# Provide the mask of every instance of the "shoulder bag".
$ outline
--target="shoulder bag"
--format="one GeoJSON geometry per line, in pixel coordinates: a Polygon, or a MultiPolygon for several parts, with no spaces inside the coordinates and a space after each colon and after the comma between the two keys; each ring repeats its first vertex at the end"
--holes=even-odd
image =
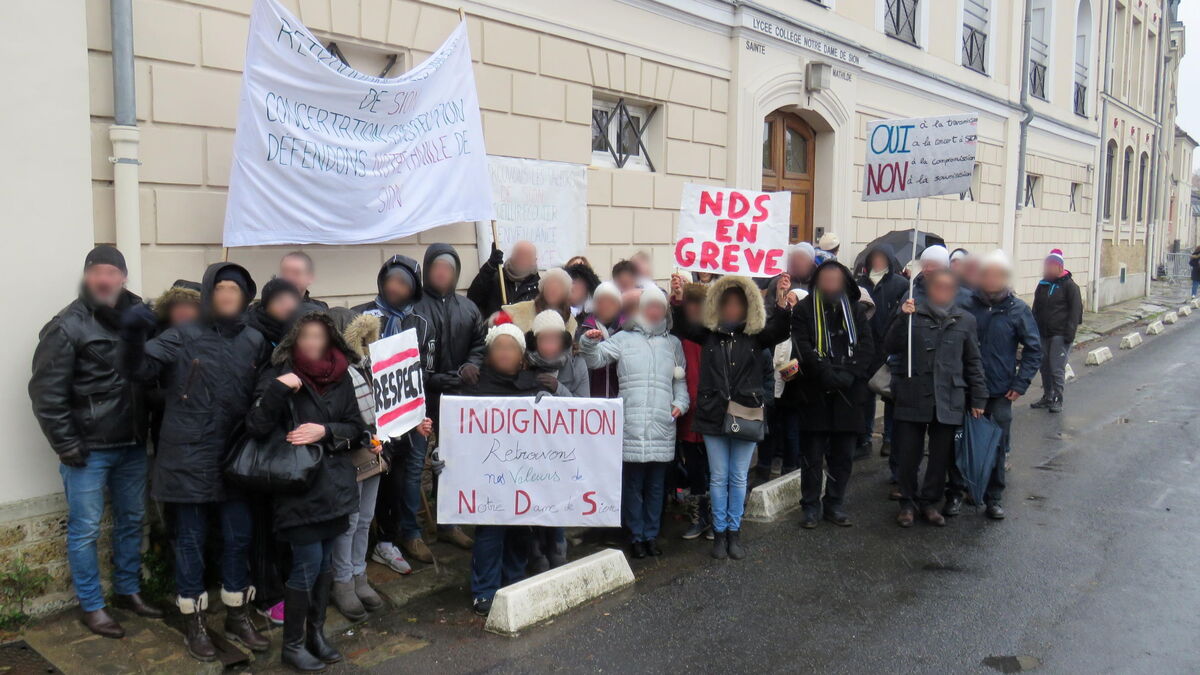
{"type": "Polygon", "coordinates": [[[730,392],[730,379],[728,365],[729,353],[724,347],[724,341],[722,341],[722,363],[724,371],[726,389],[725,393],[728,403],[722,426],[724,435],[743,440],[761,442],[765,437],[765,423],[763,406],[751,407],[734,402],[730,392]]]}
{"type": "Polygon", "coordinates": [[[296,426],[296,415],[290,394],[288,400],[289,419],[292,426],[288,429],[277,429],[266,438],[256,438],[244,432],[238,440],[224,469],[225,476],[233,483],[248,490],[272,494],[292,494],[306,491],[315,478],[324,454],[322,444],[294,445],[286,440],[287,431],[296,426]]]}

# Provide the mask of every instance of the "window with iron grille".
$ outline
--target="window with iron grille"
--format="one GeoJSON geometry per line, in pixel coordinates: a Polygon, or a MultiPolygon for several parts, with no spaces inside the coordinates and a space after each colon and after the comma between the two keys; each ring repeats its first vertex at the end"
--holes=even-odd
{"type": "Polygon", "coordinates": [[[1025,189],[1024,206],[1032,208],[1037,208],[1041,198],[1040,190],[1041,182],[1041,177],[1034,174],[1026,174],[1025,189]]]}
{"type": "Polygon", "coordinates": [[[885,0],[884,28],[887,35],[898,39],[913,45],[917,45],[917,16],[918,0],[885,0]]]}
{"type": "Polygon", "coordinates": [[[1080,196],[1082,187],[1082,183],[1074,182],[1070,184],[1069,201],[1069,212],[1076,212],[1080,211],[1080,196]]]}
{"type": "Polygon", "coordinates": [[[1090,0],[1081,0],[1077,8],[1074,71],[1073,110],[1075,114],[1083,117],[1087,117],[1087,96],[1090,73],[1089,67],[1091,47],[1092,13],[1090,0]]]}
{"type": "Polygon", "coordinates": [[[1030,0],[1032,2],[1031,15],[1030,41],[1028,59],[1029,92],[1034,96],[1043,100],[1048,100],[1047,75],[1051,49],[1051,28],[1050,3],[1046,0],[1030,0]]]}
{"type": "Polygon", "coordinates": [[[1046,64],[1030,59],[1029,82],[1029,90],[1032,95],[1043,100],[1047,100],[1046,85],[1046,74],[1047,68],[1046,64]]]}
{"type": "Polygon", "coordinates": [[[983,74],[987,74],[987,44],[989,20],[989,0],[964,0],[962,51],[962,65],[968,68],[983,74]]]}
{"type": "Polygon", "coordinates": [[[1079,116],[1087,117],[1086,106],[1087,87],[1081,82],[1074,82],[1073,107],[1074,113],[1079,116]]]}
{"type": "Polygon", "coordinates": [[[593,156],[593,164],[618,168],[633,168],[651,171],[656,170],[647,148],[648,135],[647,131],[657,109],[653,106],[634,104],[621,98],[614,101],[603,99],[593,99],[591,145],[593,156]]]}

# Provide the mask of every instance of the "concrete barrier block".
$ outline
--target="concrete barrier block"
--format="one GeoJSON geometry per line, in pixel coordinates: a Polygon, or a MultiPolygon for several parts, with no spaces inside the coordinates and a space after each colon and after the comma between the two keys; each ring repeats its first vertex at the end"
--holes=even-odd
{"type": "Polygon", "coordinates": [[[1076,375],[1075,372],[1069,363],[1065,365],[1064,378],[1064,382],[1070,382],[1076,379],[1076,375]]]}
{"type": "Polygon", "coordinates": [[[1175,312],[1168,312],[1162,317],[1162,322],[1169,325],[1174,324],[1178,321],[1178,314],[1175,312]]]}
{"type": "Polygon", "coordinates": [[[1135,331],[1122,337],[1120,344],[1120,349],[1131,349],[1135,348],[1143,343],[1143,339],[1140,333],[1135,331]]]}
{"type": "Polygon", "coordinates": [[[1178,315],[1183,316],[1189,316],[1192,312],[1192,307],[1189,305],[1182,305],[1177,311],[1178,315]]]}
{"type": "Polygon", "coordinates": [[[1165,326],[1161,320],[1155,321],[1148,325],[1146,332],[1150,335],[1158,335],[1162,334],[1165,330],[1165,326]]]}
{"type": "Polygon", "coordinates": [[[1193,298],[1188,304],[1194,309],[1200,309],[1200,298],[1193,298]]]}
{"type": "Polygon", "coordinates": [[[1097,366],[1113,358],[1112,352],[1109,347],[1105,346],[1089,351],[1086,360],[1086,365],[1093,366],[1097,366]]]}
{"type": "Polygon", "coordinates": [[[760,485],[751,490],[743,518],[748,521],[761,522],[773,521],[785,513],[799,506],[801,495],[800,471],[792,471],[760,485]]]}
{"type": "Polygon", "coordinates": [[[485,627],[487,631],[510,636],[515,635],[524,629],[558,615],[607,593],[612,592],[633,584],[635,579],[625,555],[618,549],[606,549],[599,552],[500,589],[495,596],[485,627]]]}

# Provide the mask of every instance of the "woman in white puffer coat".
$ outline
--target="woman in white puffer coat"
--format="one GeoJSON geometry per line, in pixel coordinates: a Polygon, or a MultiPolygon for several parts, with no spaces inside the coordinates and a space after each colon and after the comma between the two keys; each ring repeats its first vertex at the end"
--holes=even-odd
{"type": "Polygon", "coordinates": [[[671,334],[667,298],[656,285],[645,289],[640,297],[638,313],[623,330],[609,337],[600,329],[588,330],[581,339],[581,351],[589,369],[599,369],[616,362],[620,396],[624,402],[622,520],[629,533],[634,558],[662,554],[655,541],[660,529],[667,466],[675,456],[676,418],[686,412],[689,402],[685,378],[685,358],[680,340],[671,334]]]}

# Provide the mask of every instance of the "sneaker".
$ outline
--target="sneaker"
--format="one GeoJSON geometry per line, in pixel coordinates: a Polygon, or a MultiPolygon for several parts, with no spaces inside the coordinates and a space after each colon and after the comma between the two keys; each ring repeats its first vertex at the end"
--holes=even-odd
{"type": "Polygon", "coordinates": [[[953,517],[961,514],[964,499],[962,496],[954,495],[946,498],[941,514],[947,517],[953,517]]]}
{"type": "Polygon", "coordinates": [[[386,542],[378,542],[372,552],[371,559],[386,566],[399,574],[404,575],[410,574],[412,571],[411,565],[406,561],[400,551],[393,544],[386,542]]]}
{"type": "Polygon", "coordinates": [[[1005,514],[1004,510],[999,503],[994,503],[987,506],[985,513],[989,519],[998,520],[1002,520],[1005,518],[1005,514]]]}
{"type": "Polygon", "coordinates": [[[1053,413],[1062,413],[1062,400],[1055,400],[1049,404],[1047,408],[1048,412],[1053,413]]]}
{"type": "Polygon", "coordinates": [[[473,602],[472,608],[475,614],[485,617],[489,615],[493,600],[485,598],[475,598],[473,602]]]}
{"type": "Polygon", "coordinates": [[[1030,407],[1034,409],[1042,409],[1050,407],[1051,401],[1043,398],[1033,403],[1030,407]]]}
{"type": "Polygon", "coordinates": [[[259,614],[268,620],[271,625],[278,626],[282,626],[284,622],[284,601],[280,602],[265,610],[261,609],[256,610],[259,614]]]}

